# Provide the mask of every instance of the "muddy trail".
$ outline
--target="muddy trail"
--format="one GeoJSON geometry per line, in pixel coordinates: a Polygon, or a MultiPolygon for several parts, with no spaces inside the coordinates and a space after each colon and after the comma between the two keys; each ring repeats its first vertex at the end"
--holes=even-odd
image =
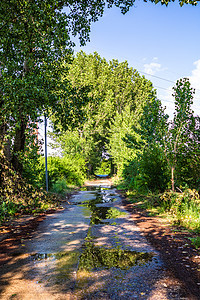
{"type": "Polygon", "coordinates": [[[33,232],[25,239],[21,239],[20,244],[12,248],[9,255],[10,259],[0,268],[0,299],[31,299],[35,300],[46,299],[130,299],[198,299],[189,294],[180,281],[172,275],[156,250],[149,244],[141,231],[134,223],[129,212],[124,208],[122,198],[105,178],[85,187],[70,198],[69,203],[64,204],[64,209],[60,211],[47,216],[38,226],[37,231],[33,232]]]}

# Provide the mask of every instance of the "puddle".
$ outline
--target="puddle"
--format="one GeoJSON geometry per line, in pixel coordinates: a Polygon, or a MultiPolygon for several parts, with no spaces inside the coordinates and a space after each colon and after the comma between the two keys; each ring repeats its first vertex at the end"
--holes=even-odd
{"type": "Polygon", "coordinates": [[[106,207],[97,207],[92,205],[88,205],[92,213],[91,218],[90,224],[93,225],[101,224],[105,224],[105,223],[109,224],[109,222],[106,222],[102,220],[110,219],[114,219],[118,217],[127,214],[121,211],[116,208],[106,207]]]}
{"type": "Polygon", "coordinates": [[[83,251],[80,257],[79,262],[79,266],[78,270],[90,271],[99,268],[109,269],[114,267],[120,269],[125,270],[137,265],[143,265],[149,262],[151,262],[154,255],[153,253],[144,252],[140,252],[128,250],[123,250],[119,248],[110,248],[112,249],[101,247],[96,246],[91,242],[86,242],[83,247],[83,251]]]}
{"type": "Polygon", "coordinates": [[[90,220],[90,225],[104,224],[108,224],[110,223],[102,220],[110,219],[114,219],[122,215],[125,215],[126,213],[119,210],[119,209],[115,208],[100,206],[98,205],[101,204],[113,203],[117,200],[117,196],[113,191],[113,189],[106,188],[102,187],[85,187],[86,189],[90,191],[91,190],[96,192],[91,194],[94,196],[91,200],[89,195],[88,199],[84,199],[84,201],[77,201],[73,203],[73,204],[81,206],[85,208],[83,212],[87,217],[89,212],[91,215],[90,220]]]}
{"type": "Polygon", "coordinates": [[[152,261],[153,256],[154,258],[154,253],[150,252],[140,252],[128,250],[124,250],[119,247],[115,248],[106,248],[101,246],[95,246],[93,242],[86,241],[82,247],[82,252],[81,254],[77,251],[53,253],[36,253],[31,255],[30,258],[34,261],[45,261],[52,260],[56,262],[57,266],[57,272],[66,274],[69,270],[74,264],[78,264],[78,271],[91,271],[98,268],[103,269],[117,268],[123,270],[125,270],[138,265],[140,266],[152,261]]]}
{"type": "Polygon", "coordinates": [[[85,202],[80,205],[89,210],[91,214],[90,221],[90,225],[105,224],[109,224],[109,222],[106,222],[102,220],[114,219],[120,216],[128,214],[124,212],[123,212],[116,208],[110,207],[99,206],[95,205],[100,203],[95,201],[97,200],[90,200],[92,201],[85,202]]]}

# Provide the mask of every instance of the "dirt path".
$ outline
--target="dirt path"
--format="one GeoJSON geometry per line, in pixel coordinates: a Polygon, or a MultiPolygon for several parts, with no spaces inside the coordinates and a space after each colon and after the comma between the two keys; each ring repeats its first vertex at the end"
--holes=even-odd
{"type": "Polygon", "coordinates": [[[0,299],[39,299],[148,299],[152,300],[179,299],[198,299],[195,289],[189,290],[183,280],[174,272],[167,267],[165,257],[147,242],[148,234],[154,235],[151,231],[147,232],[147,227],[151,224],[147,222],[144,232],[140,231],[142,217],[128,212],[133,209],[129,204],[124,202],[115,189],[110,188],[110,180],[99,180],[94,183],[100,187],[93,189],[93,183],[89,182],[88,187],[73,196],[63,210],[47,216],[43,215],[16,228],[13,235],[7,236],[0,244],[0,256],[2,260],[0,271],[0,299]],[[138,228],[133,221],[133,217],[139,226],[138,228]]]}

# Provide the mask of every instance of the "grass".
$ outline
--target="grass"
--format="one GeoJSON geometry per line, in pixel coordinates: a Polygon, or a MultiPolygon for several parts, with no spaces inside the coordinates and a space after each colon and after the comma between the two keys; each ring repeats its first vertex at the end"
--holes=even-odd
{"type": "Polygon", "coordinates": [[[182,193],[175,193],[171,191],[163,194],[154,194],[150,193],[147,195],[136,194],[138,193],[134,191],[127,191],[126,195],[129,201],[134,204],[136,208],[148,211],[149,215],[154,216],[161,216],[169,220],[172,224],[186,229],[192,232],[196,233],[200,233],[200,199],[196,190],[187,189],[182,193]]]}
{"type": "Polygon", "coordinates": [[[188,238],[190,239],[192,244],[196,249],[200,248],[200,237],[198,236],[199,237],[188,238]]]}

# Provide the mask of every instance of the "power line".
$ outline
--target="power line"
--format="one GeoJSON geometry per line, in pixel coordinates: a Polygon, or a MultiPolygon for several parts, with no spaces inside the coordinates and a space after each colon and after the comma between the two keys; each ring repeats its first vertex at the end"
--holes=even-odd
{"type": "Polygon", "coordinates": [[[138,72],[142,73],[146,75],[151,76],[158,79],[169,82],[175,84],[175,82],[161,77],[154,75],[152,75],[152,74],[141,71],[138,70],[138,72]]]}
{"type": "Polygon", "coordinates": [[[162,90],[170,91],[170,93],[172,89],[169,89],[157,86],[154,85],[155,88],[164,89],[162,90]]]}
{"type": "MultiPolygon", "coordinates": [[[[152,75],[152,74],[141,71],[138,70],[138,72],[142,73],[146,75],[151,76],[158,79],[168,82],[175,84],[177,83],[168,79],[164,78],[154,75],[152,75]]],[[[199,91],[200,93],[200,89],[193,88],[196,90],[194,91],[199,91]]],[[[162,89],[164,89],[163,87],[162,89]]]]}

